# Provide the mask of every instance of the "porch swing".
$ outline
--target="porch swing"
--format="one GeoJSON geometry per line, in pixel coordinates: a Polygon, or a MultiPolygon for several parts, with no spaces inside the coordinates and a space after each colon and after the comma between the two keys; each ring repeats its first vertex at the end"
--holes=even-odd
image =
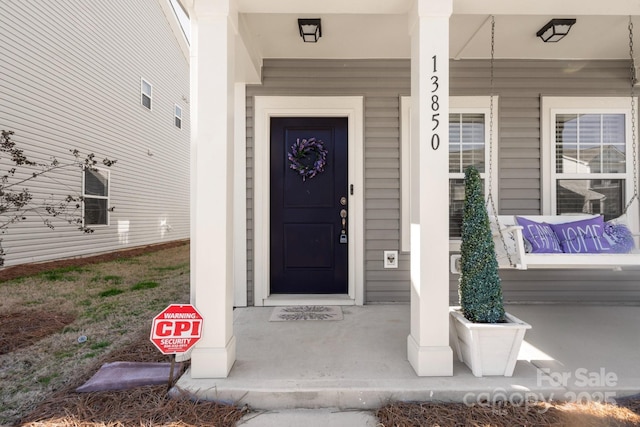
{"type": "MultiPolygon", "coordinates": [[[[632,235],[626,227],[623,220],[634,201],[638,200],[638,177],[634,82],[635,84],[635,70],[633,52],[633,23],[629,16],[630,86],[632,134],[633,178],[633,194],[626,204],[621,217],[605,223],[600,215],[584,214],[558,215],[499,215],[493,199],[491,179],[489,179],[486,207],[492,219],[490,221],[500,268],[509,268],[521,270],[534,269],[583,269],[588,268],[622,270],[622,267],[640,266],[640,251],[632,248],[627,252],[630,247],[636,247],[637,235],[632,235]],[[597,235],[592,232],[599,229],[592,224],[596,222],[609,230],[624,230],[624,253],[611,251],[617,243],[613,232],[614,241],[603,235],[597,235]],[[605,252],[590,253],[574,250],[570,245],[577,241],[579,246],[586,241],[585,237],[591,239],[590,244],[597,246],[605,252]],[[545,243],[552,252],[538,251],[532,246],[541,242],[545,243]],[[565,240],[557,239],[556,236],[562,236],[565,240]]],[[[493,126],[495,18],[491,16],[490,99],[489,142],[489,178],[493,172],[493,126]]]]}

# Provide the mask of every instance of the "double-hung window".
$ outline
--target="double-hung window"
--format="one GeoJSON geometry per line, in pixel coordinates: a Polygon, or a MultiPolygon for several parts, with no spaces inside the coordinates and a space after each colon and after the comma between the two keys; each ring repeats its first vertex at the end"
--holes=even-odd
{"type": "MultiPolygon", "coordinates": [[[[451,250],[458,250],[459,241],[461,236],[462,214],[464,195],[464,173],[466,168],[472,165],[477,168],[483,181],[485,195],[489,189],[489,161],[493,158],[492,196],[494,201],[498,203],[497,188],[497,135],[498,123],[497,119],[498,103],[498,97],[494,97],[493,104],[489,96],[472,96],[468,97],[450,97],[449,128],[449,233],[452,243],[451,250]],[[493,144],[490,144],[490,124],[493,115],[493,144]]],[[[403,251],[408,251],[409,229],[409,170],[410,166],[409,153],[409,134],[410,130],[409,115],[410,98],[401,98],[402,120],[401,128],[402,146],[401,150],[402,168],[401,247],[403,251]]]]}
{"type": "Polygon", "coordinates": [[[543,99],[543,142],[545,162],[543,189],[548,190],[543,200],[543,210],[554,215],[564,215],[576,213],[603,214],[606,221],[620,216],[624,211],[628,196],[632,191],[633,171],[630,105],[630,98],[580,98],[547,97],[543,99]]]}
{"type": "MultiPolygon", "coordinates": [[[[496,151],[497,143],[497,114],[493,113],[493,144],[490,144],[491,97],[450,97],[449,129],[449,232],[450,238],[456,240],[461,237],[461,233],[464,197],[464,175],[466,167],[473,166],[479,171],[484,187],[484,193],[487,194],[489,182],[489,162],[491,158],[495,162],[498,156],[490,156],[490,148],[496,151]]],[[[497,204],[497,185],[492,185],[492,198],[497,204]]],[[[494,97],[493,108],[497,112],[497,97],[494,97]]],[[[497,165],[493,165],[492,172],[497,174],[497,165]]]]}
{"type": "Polygon", "coordinates": [[[110,171],[90,168],[85,168],[83,176],[83,222],[85,226],[102,225],[109,225],[109,220],[108,216],[109,210],[109,191],[110,171]]]}
{"type": "Polygon", "coordinates": [[[152,109],[152,85],[147,81],[145,79],[141,79],[141,101],[142,105],[150,110],[152,109]]]}
{"type": "Polygon", "coordinates": [[[176,104],[174,107],[174,124],[177,128],[181,129],[182,127],[182,108],[176,104]]]}

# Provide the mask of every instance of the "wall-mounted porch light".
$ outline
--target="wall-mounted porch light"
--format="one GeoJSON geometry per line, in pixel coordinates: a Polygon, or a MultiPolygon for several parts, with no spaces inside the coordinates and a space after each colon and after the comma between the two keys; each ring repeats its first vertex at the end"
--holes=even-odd
{"type": "Polygon", "coordinates": [[[321,21],[318,17],[317,19],[298,19],[299,32],[304,42],[310,42],[315,43],[322,36],[321,27],[321,21]]]}
{"type": "Polygon", "coordinates": [[[535,34],[539,37],[545,42],[558,42],[568,34],[570,29],[571,29],[572,25],[576,23],[576,19],[552,19],[543,27],[535,34]]]}

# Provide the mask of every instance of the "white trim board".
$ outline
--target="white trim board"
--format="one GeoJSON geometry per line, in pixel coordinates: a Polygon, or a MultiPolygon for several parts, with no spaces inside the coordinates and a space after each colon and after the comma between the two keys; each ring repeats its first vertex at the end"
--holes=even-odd
{"type": "Polygon", "coordinates": [[[235,83],[235,92],[234,133],[234,222],[234,307],[247,307],[247,236],[246,191],[247,184],[246,177],[246,87],[244,83],[235,83]]]}
{"type": "MultiPolygon", "coordinates": [[[[349,162],[348,183],[354,187],[353,195],[349,193],[349,217],[353,219],[348,224],[349,241],[348,298],[340,298],[335,301],[335,305],[351,304],[360,305],[364,303],[364,118],[363,97],[356,96],[342,97],[301,97],[255,96],[254,183],[254,306],[278,305],[282,303],[278,298],[270,297],[269,244],[270,204],[269,171],[270,117],[346,117],[348,121],[348,154],[349,162]]],[[[314,296],[307,295],[292,295],[286,299],[288,304],[307,301],[314,296]]],[[[325,304],[333,304],[333,301],[324,301],[325,304]]]]}

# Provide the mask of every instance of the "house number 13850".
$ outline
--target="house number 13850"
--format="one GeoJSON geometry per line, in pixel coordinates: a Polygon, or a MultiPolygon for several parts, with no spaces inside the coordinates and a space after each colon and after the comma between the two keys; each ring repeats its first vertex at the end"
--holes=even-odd
{"type": "Polygon", "coordinates": [[[438,150],[440,145],[440,138],[439,134],[437,130],[439,126],[439,118],[440,113],[438,113],[440,107],[439,102],[439,87],[437,71],[437,54],[432,57],[433,61],[433,73],[431,77],[432,86],[433,86],[431,93],[432,93],[431,100],[432,122],[433,127],[432,128],[433,133],[431,139],[431,146],[433,150],[438,150]]]}

